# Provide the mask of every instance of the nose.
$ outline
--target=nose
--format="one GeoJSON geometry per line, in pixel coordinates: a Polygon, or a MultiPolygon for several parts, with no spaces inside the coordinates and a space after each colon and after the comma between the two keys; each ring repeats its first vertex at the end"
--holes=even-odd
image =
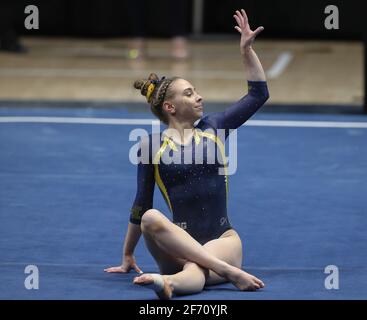
{"type": "Polygon", "coordinates": [[[197,95],[197,102],[201,102],[202,101],[202,97],[199,95],[197,95]]]}

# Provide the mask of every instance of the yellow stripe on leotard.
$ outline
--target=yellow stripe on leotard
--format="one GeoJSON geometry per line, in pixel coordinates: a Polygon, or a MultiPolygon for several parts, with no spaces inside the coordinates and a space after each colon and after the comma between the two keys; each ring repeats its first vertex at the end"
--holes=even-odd
{"type": "Polygon", "coordinates": [[[169,139],[165,137],[162,145],[156,154],[154,158],[154,163],[153,161],[154,167],[154,172],[155,180],[162,193],[167,204],[171,212],[173,212],[172,206],[169,198],[167,190],[160,176],[159,170],[159,166],[158,166],[160,158],[168,146],[175,151],[177,151],[177,147],[175,146],[174,142],[169,139]]]}

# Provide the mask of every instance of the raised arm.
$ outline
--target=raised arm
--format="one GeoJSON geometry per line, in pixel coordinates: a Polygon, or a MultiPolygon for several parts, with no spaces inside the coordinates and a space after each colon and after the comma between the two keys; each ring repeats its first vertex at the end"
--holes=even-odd
{"type": "Polygon", "coordinates": [[[243,9],[240,11],[237,10],[234,16],[237,23],[236,30],[241,34],[240,45],[240,49],[243,65],[244,63],[245,74],[248,86],[248,93],[242,98],[231,106],[227,108],[224,112],[214,113],[202,119],[207,122],[213,127],[219,129],[235,129],[239,127],[249,119],[266,101],[269,97],[265,74],[260,61],[257,55],[253,49],[252,45],[257,35],[265,28],[259,27],[254,31],[251,30],[249,25],[247,15],[243,9]]]}

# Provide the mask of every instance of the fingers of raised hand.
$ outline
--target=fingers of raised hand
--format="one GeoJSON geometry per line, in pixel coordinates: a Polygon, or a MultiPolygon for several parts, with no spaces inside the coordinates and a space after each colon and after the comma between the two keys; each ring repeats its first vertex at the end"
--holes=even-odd
{"type": "Polygon", "coordinates": [[[248,18],[246,13],[244,9],[241,9],[242,17],[245,24],[248,23],[248,18]]]}
{"type": "Polygon", "coordinates": [[[246,26],[248,23],[248,18],[246,14],[244,9],[241,9],[241,12],[240,10],[236,10],[236,15],[240,21],[240,27],[246,27],[246,26]]]}
{"type": "Polygon", "coordinates": [[[238,25],[238,27],[242,28],[243,26],[243,24],[239,16],[237,15],[239,14],[236,14],[232,16],[235,18],[235,19],[238,25]]]}
{"type": "Polygon", "coordinates": [[[236,26],[235,27],[235,28],[238,32],[242,34],[242,29],[240,27],[236,26]]]}
{"type": "Polygon", "coordinates": [[[264,30],[264,27],[261,26],[257,28],[253,33],[253,37],[255,37],[264,30]]]}

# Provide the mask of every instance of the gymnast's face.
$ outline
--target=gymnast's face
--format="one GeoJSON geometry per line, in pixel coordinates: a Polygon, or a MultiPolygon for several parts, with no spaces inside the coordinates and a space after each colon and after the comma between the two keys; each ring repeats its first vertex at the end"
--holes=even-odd
{"type": "Polygon", "coordinates": [[[183,79],[176,79],[171,85],[170,91],[171,93],[163,105],[166,112],[176,119],[177,121],[184,122],[190,121],[193,123],[197,120],[201,118],[203,114],[203,100],[202,98],[191,83],[183,79]]]}

